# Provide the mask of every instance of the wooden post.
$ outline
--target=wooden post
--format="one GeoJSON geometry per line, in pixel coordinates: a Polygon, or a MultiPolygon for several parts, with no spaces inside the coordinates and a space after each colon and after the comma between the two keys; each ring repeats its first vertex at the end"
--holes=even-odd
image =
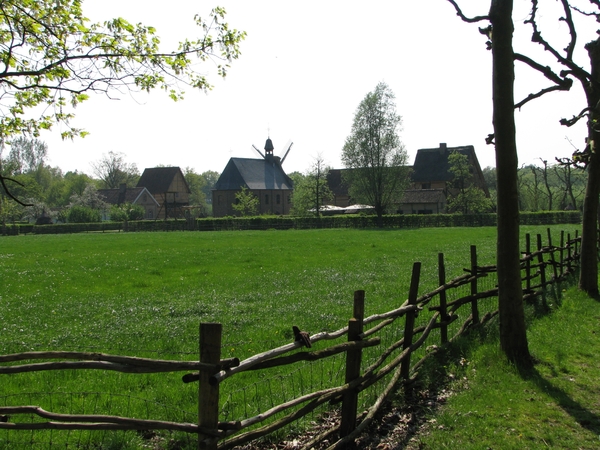
{"type": "MultiPolygon", "coordinates": [[[[530,294],[531,288],[531,260],[528,258],[526,261],[525,267],[526,275],[526,292],[530,294]]],[[[529,257],[531,254],[531,242],[530,235],[528,232],[526,235],[526,243],[525,256],[529,257]]]]}
{"type": "Polygon", "coordinates": [[[542,239],[541,234],[537,234],[537,249],[539,253],[538,256],[538,262],[540,274],[540,278],[542,289],[542,302],[545,307],[547,303],[546,298],[546,276],[545,265],[543,255],[541,252],[542,246],[542,239]]]}
{"type": "MultiPolygon", "coordinates": [[[[478,271],[477,262],[477,255],[476,246],[472,245],[470,249],[471,251],[471,275],[476,276],[478,271]]],[[[475,298],[471,302],[471,307],[473,324],[479,324],[478,300],[475,298]]],[[[478,278],[474,278],[471,282],[471,295],[474,296],[478,293],[478,278]]]]}
{"type": "Polygon", "coordinates": [[[550,258],[553,270],[554,282],[555,283],[557,283],[559,277],[557,265],[555,256],[555,252],[553,248],[551,230],[550,228],[547,228],[548,245],[551,250],[552,250],[550,254],[550,258]]]}
{"type": "MultiPolygon", "coordinates": [[[[441,326],[440,330],[441,336],[441,343],[444,344],[448,342],[448,327],[447,323],[448,319],[447,310],[447,299],[446,292],[444,289],[440,294],[440,314],[441,326]]],[[[439,286],[443,286],[446,282],[446,275],[445,271],[444,254],[439,252],[438,257],[438,269],[439,275],[438,280],[439,286]]]]}
{"type": "Polygon", "coordinates": [[[567,259],[568,257],[567,264],[567,270],[569,274],[571,273],[572,269],[572,255],[573,257],[572,250],[572,246],[570,233],[567,233],[567,259]]]}
{"type": "MultiPolygon", "coordinates": [[[[358,404],[358,393],[353,390],[343,394],[341,415],[340,434],[340,438],[343,438],[351,433],[355,429],[358,404]]],[[[365,290],[359,290],[354,292],[354,297],[353,318],[349,320],[348,329],[348,341],[356,341],[360,340],[360,335],[363,331],[364,308],[365,290]]],[[[345,382],[349,383],[360,376],[360,371],[362,355],[362,349],[356,349],[347,351],[346,358],[346,367],[345,382]]]]}
{"type": "MultiPolygon", "coordinates": [[[[420,276],[421,263],[416,261],[413,265],[411,281],[408,300],[408,305],[415,305],[417,299],[420,276]]],[[[412,345],[414,331],[414,327],[416,315],[416,311],[409,311],[406,316],[404,335],[403,350],[405,350],[412,345]]],[[[410,375],[410,361],[411,357],[410,354],[401,362],[401,375],[404,380],[408,380],[410,375]]]]}
{"type": "MultiPolygon", "coordinates": [[[[199,426],[216,430],[218,429],[219,396],[219,387],[218,383],[214,386],[210,384],[209,380],[211,376],[218,372],[216,369],[212,372],[200,370],[199,375],[199,401],[198,422],[199,426]]],[[[200,351],[200,362],[212,364],[220,364],[221,350],[222,324],[217,323],[200,323],[200,339],[199,343],[200,351]]],[[[199,450],[216,450],[218,442],[217,438],[210,438],[199,433],[198,440],[198,446],[199,450]]]]}
{"type": "Polygon", "coordinates": [[[560,272],[561,276],[564,275],[564,256],[565,234],[564,230],[561,230],[560,245],[560,272]]]}

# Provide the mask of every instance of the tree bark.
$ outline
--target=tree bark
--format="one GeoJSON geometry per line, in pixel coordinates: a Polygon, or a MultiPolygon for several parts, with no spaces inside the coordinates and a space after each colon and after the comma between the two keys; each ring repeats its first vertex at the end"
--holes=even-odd
{"type": "Polygon", "coordinates": [[[516,131],[514,119],[514,54],[512,45],[513,27],[512,16],[513,0],[492,0],[489,17],[492,27],[493,83],[493,117],[496,157],[498,206],[497,223],[497,260],[499,299],[500,342],[501,348],[509,360],[523,367],[531,366],[532,362],[528,346],[524,316],[520,266],[519,229],[518,163],[516,143],[516,131]]]}
{"type": "Polygon", "coordinates": [[[598,108],[600,100],[600,89],[597,84],[600,78],[600,39],[586,44],[591,64],[591,73],[593,82],[588,84],[585,88],[587,101],[590,112],[588,124],[588,133],[589,159],[587,166],[588,178],[584,200],[582,226],[581,261],[580,274],[578,287],[590,295],[597,296],[599,292],[598,285],[598,262],[597,258],[598,222],[598,207],[600,191],[600,161],[599,156],[596,152],[600,143],[600,133],[596,124],[600,117],[600,112],[598,108]]]}

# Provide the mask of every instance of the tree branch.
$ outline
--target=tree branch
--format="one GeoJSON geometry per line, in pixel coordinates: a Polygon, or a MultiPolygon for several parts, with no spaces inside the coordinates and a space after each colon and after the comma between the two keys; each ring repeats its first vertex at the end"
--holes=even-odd
{"type": "Polygon", "coordinates": [[[457,14],[461,19],[462,20],[469,23],[474,23],[482,21],[486,21],[490,19],[488,15],[484,16],[476,16],[472,18],[466,17],[457,3],[453,0],[448,0],[448,2],[452,4],[454,7],[457,14]]]}

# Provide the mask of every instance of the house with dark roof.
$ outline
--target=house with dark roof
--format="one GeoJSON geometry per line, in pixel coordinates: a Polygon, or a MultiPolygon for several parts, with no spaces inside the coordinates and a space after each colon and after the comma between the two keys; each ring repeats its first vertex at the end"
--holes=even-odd
{"type": "MultiPolygon", "coordinates": [[[[147,189],[143,187],[127,188],[125,184],[121,184],[119,188],[113,189],[99,189],[98,194],[102,196],[105,202],[111,205],[120,205],[128,203],[129,204],[142,206],[145,211],[144,217],[147,219],[152,219],[156,218],[160,206],[157,201],[147,189]]],[[[108,220],[109,216],[104,218],[108,220]]]]}
{"type": "Polygon", "coordinates": [[[454,194],[458,191],[452,184],[454,176],[450,170],[449,156],[452,152],[457,152],[466,156],[470,167],[471,179],[468,183],[482,189],[489,198],[489,192],[473,146],[472,145],[453,147],[448,147],[446,143],[441,143],[438,148],[421,149],[417,151],[411,174],[411,189],[407,190],[398,209],[398,213],[411,214],[433,214],[445,212],[447,196],[454,194]]]}
{"type": "Polygon", "coordinates": [[[184,218],[186,209],[189,205],[190,193],[190,189],[180,168],[178,167],[158,167],[154,168],[146,168],[143,173],[138,182],[136,187],[144,187],[150,192],[159,204],[159,208],[157,214],[157,218],[161,219],[170,218],[184,218]]]}
{"type": "Polygon", "coordinates": [[[259,214],[267,214],[284,215],[289,214],[291,207],[291,197],[293,190],[293,182],[285,173],[281,165],[281,159],[273,154],[273,145],[271,139],[266,139],[264,159],[238,158],[231,158],[216,183],[212,193],[213,216],[218,217],[239,215],[232,205],[236,204],[236,194],[246,188],[259,199],[259,214]]]}

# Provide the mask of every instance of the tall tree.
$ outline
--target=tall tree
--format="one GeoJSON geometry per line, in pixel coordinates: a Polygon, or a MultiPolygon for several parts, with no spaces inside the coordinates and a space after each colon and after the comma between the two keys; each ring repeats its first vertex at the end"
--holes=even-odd
{"type": "Polygon", "coordinates": [[[457,151],[453,151],[449,156],[449,170],[453,177],[451,184],[449,188],[450,196],[448,203],[448,209],[453,212],[459,212],[463,214],[489,212],[492,207],[492,201],[486,197],[485,192],[473,183],[472,167],[469,163],[468,156],[464,155],[457,151]]]}
{"type": "Polygon", "coordinates": [[[48,148],[46,143],[37,139],[29,139],[23,136],[18,137],[10,142],[11,149],[6,162],[14,174],[19,174],[33,172],[37,170],[41,166],[43,166],[47,157],[48,148]]]}
{"type": "Polygon", "coordinates": [[[133,163],[126,163],[124,153],[117,153],[110,151],[107,155],[103,155],[101,159],[91,164],[94,173],[101,181],[103,188],[110,189],[118,188],[122,183],[130,187],[135,186],[140,176],[137,166],[133,163]]]}
{"type": "Polygon", "coordinates": [[[482,31],[486,33],[490,39],[489,43],[492,53],[492,76],[493,122],[494,134],[488,140],[495,143],[497,182],[497,265],[499,300],[500,345],[508,359],[524,367],[530,367],[532,362],[528,347],[524,315],[520,265],[518,169],[518,163],[514,114],[514,63],[515,57],[512,42],[514,28],[512,18],[513,0],[491,0],[490,10],[487,16],[467,18],[454,0],[447,0],[454,6],[457,13],[464,21],[471,22],[489,21],[490,26],[482,31]]]}
{"type": "Polygon", "coordinates": [[[327,182],[327,178],[330,168],[326,166],[325,161],[322,154],[318,154],[315,158],[311,166],[304,176],[294,177],[293,210],[293,214],[302,216],[312,214],[319,218],[323,207],[332,197],[332,194],[327,182]]]}
{"type": "Polygon", "coordinates": [[[390,208],[393,203],[399,201],[408,182],[407,153],[399,137],[402,119],[396,112],[395,95],[387,85],[381,81],[373,91],[368,93],[359,105],[355,114],[350,134],[346,139],[342,152],[342,161],[345,167],[351,169],[346,172],[346,180],[349,186],[350,195],[362,203],[366,203],[374,207],[381,227],[383,214],[390,208]]]}
{"type": "Polygon", "coordinates": [[[581,261],[579,288],[591,295],[598,295],[598,259],[597,255],[598,227],[598,206],[600,195],[600,156],[596,150],[597,143],[600,142],[600,130],[597,126],[600,116],[600,44],[600,39],[596,36],[582,47],[587,52],[590,70],[586,69],[576,61],[578,34],[574,15],[586,18],[593,17],[598,21],[600,17],[600,1],[590,0],[591,10],[586,12],[583,7],[575,6],[572,1],[560,0],[562,15],[557,20],[565,23],[568,35],[566,44],[561,40],[558,47],[550,43],[545,37],[538,24],[538,0],[531,0],[532,8],[530,16],[526,21],[532,28],[532,41],[541,45],[559,64],[559,70],[553,70],[550,65],[542,65],[523,55],[515,54],[515,58],[544,74],[553,84],[528,97],[515,105],[518,107],[549,92],[570,89],[574,79],[578,81],[585,95],[587,105],[578,114],[569,119],[563,119],[559,122],[566,126],[571,126],[586,117],[588,132],[585,149],[574,152],[573,159],[584,166],[588,173],[583,209],[581,261]]]}
{"type": "MultiPolygon", "coordinates": [[[[64,124],[63,138],[86,135],[84,131],[69,125],[73,107],[89,98],[89,93],[100,93],[113,96],[125,91],[149,91],[155,88],[163,90],[174,100],[182,99],[185,86],[207,91],[210,87],[202,62],[213,59],[219,76],[225,77],[231,62],[240,56],[239,44],[246,34],[229,27],[225,20],[225,9],[216,7],[205,21],[197,15],[194,19],[200,30],[200,38],[182,41],[175,51],[162,50],[155,28],[139,24],[135,26],[121,17],[100,24],[91,22],[82,15],[82,0],[2,0],[0,8],[0,125],[0,145],[5,144],[14,135],[27,134],[37,137],[41,129],[50,129],[57,121],[64,124]]],[[[8,193],[4,177],[0,174],[0,183],[8,193]]]]}

